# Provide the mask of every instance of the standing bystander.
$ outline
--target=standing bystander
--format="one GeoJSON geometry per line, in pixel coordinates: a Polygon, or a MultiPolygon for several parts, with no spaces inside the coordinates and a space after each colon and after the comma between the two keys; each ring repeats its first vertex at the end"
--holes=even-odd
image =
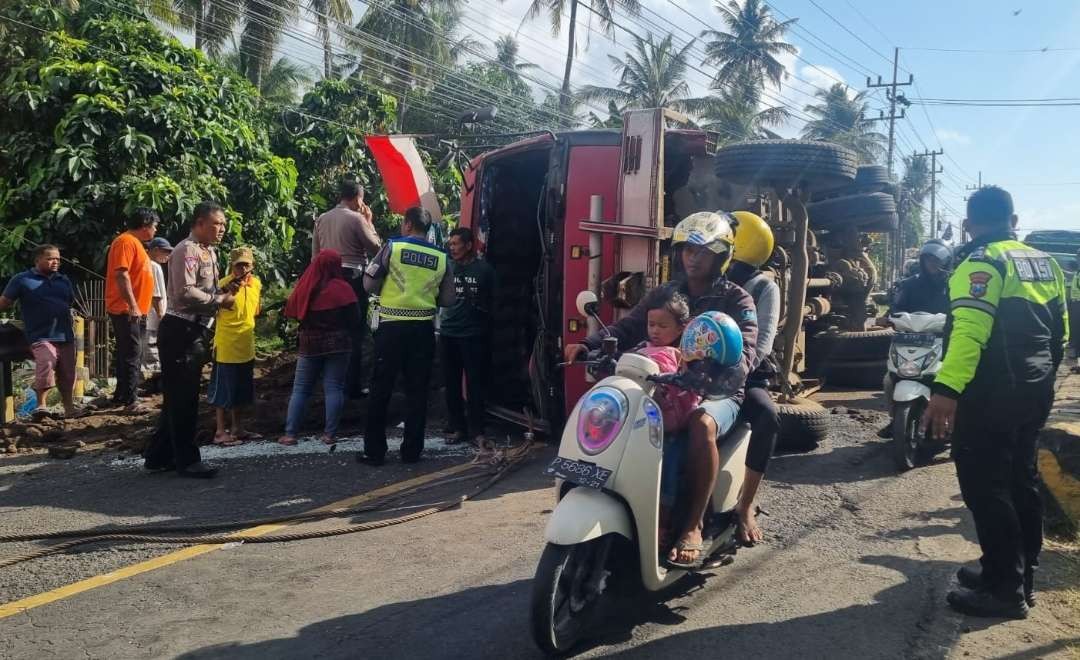
{"type": "Polygon", "coordinates": [[[403,463],[418,462],[423,449],[427,409],[427,399],[435,348],[434,323],[438,307],[449,307],[455,300],[452,278],[448,272],[446,253],[424,240],[432,222],[430,214],[419,206],[407,209],[401,224],[401,236],[387,243],[367,267],[364,284],[369,293],[380,295],[379,322],[375,337],[376,360],[372,395],[369,401],[363,453],[357,455],[357,460],[374,466],[383,465],[387,448],[385,427],[388,408],[398,375],[402,372],[405,382],[406,414],[401,456],[403,463]]]}
{"type": "Polygon", "coordinates": [[[444,311],[441,321],[440,334],[449,421],[448,444],[465,439],[472,441],[483,451],[486,447],[484,432],[485,403],[490,371],[491,349],[491,315],[495,286],[495,272],[492,266],[477,256],[473,232],[468,228],[459,227],[450,232],[448,244],[456,302],[444,311]],[[463,374],[466,383],[467,409],[462,394],[463,374]]]}
{"type": "Polygon", "coordinates": [[[76,374],[75,368],[76,350],[71,315],[73,296],[72,284],[66,276],[58,272],[60,263],[60,250],[54,245],[41,245],[34,250],[34,267],[11,278],[0,297],[0,310],[7,310],[18,300],[27,338],[30,343],[35,363],[35,374],[33,388],[37,397],[37,415],[45,411],[47,394],[54,386],[58,388],[66,416],[74,415],[73,392],[76,374]]]}
{"type": "MultiPolygon", "coordinates": [[[[382,245],[374,227],[372,210],[364,203],[364,188],[356,181],[347,177],[341,181],[339,189],[339,204],[319,217],[316,221],[312,237],[312,261],[322,250],[330,249],[340,254],[346,279],[357,297],[360,318],[366,322],[368,304],[368,295],[363,285],[363,272],[369,256],[376,254],[382,245]]],[[[360,398],[368,392],[363,380],[362,367],[362,349],[368,326],[364,321],[351,329],[352,350],[346,380],[346,395],[352,399],[360,398]]]]}
{"type": "Polygon", "coordinates": [[[143,244],[154,237],[159,219],[156,212],[147,208],[137,208],[127,221],[127,230],[114,239],[108,251],[105,290],[106,310],[110,318],[116,345],[115,356],[116,385],[112,401],[114,406],[123,406],[129,413],[145,413],[149,410],[138,402],[137,394],[141,373],[141,357],[147,314],[150,310],[154,286],[151,262],[143,244]]]}
{"type": "Polygon", "coordinates": [[[157,335],[161,320],[167,308],[167,297],[166,282],[162,265],[167,263],[173,249],[169,241],[163,237],[155,237],[148,243],[148,253],[150,257],[154,284],[150,310],[147,316],[145,342],[142,357],[142,368],[145,373],[156,373],[160,371],[160,363],[157,344],[157,335]]]}
{"type": "Polygon", "coordinates": [[[235,295],[235,302],[231,308],[220,308],[217,313],[214,338],[214,364],[210,382],[208,398],[216,413],[215,444],[229,446],[240,444],[249,439],[258,439],[256,435],[242,430],[238,417],[238,409],[252,405],[254,401],[255,320],[260,311],[261,281],[253,274],[254,256],[251,247],[238,247],[230,253],[230,273],[219,282],[219,288],[235,295]],[[225,411],[229,412],[231,423],[226,427],[225,411]]]}
{"type": "Polygon", "coordinates": [[[182,477],[213,478],[217,470],[203,463],[195,439],[198,421],[199,390],[202,370],[209,357],[209,329],[219,308],[232,308],[235,301],[233,293],[218,291],[218,264],[215,246],[223,237],[226,223],[223,208],[213,201],[203,201],[194,210],[191,234],[177,245],[168,262],[168,308],[159,328],[159,342],[164,400],[158,427],[144,454],[146,469],[153,471],[176,469],[182,477]]]}

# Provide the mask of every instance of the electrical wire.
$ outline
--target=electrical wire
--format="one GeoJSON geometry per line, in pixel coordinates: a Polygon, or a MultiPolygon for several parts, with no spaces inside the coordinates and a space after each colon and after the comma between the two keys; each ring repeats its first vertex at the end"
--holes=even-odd
{"type": "Polygon", "coordinates": [[[893,59],[885,55],[867,42],[859,35],[850,29],[842,22],[816,2],[816,0],[808,0],[812,5],[824,14],[842,29],[884,60],[889,64],[893,64],[893,59]]]}

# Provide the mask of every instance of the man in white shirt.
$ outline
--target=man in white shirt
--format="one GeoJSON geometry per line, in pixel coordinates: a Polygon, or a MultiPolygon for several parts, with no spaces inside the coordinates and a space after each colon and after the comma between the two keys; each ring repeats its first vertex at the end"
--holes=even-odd
{"type": "Polygon", "coordinates": [[[150,257],[154,283],[152,300],[150,309],[147,319],[147,337],[142,358],[142,367],[145,375],[155,374],[160,371],[160,364],[157,343],[158,328],[167,307],[167,295],[166,284],[162,264],[167,263],[173,249],[169,241],[163,237],[156,237],[148,243],[148,253],[150,257]]]}

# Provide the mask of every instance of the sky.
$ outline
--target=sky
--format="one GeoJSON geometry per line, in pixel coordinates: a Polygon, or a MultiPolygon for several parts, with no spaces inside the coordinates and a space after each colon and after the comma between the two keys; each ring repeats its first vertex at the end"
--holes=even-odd
{"type": "MultiPolygon", "coordinates": [[[[786,38],[800,53],[782,58],[791,76],[769,95],[774,105],[785,105],[799,116],[815,92],[841,80],[855,93],[865,88],[867,75],[891,79],[893,47],[900,47],[900,79],[914,75],[915,85],[901,89],[908,98],[1005,99],[1080,97],[1080,44],[1073,40],[1080,31],[1080,3],[1073,0],[908,0],[902,3],[873,0],[767,0],[778,19],[798,18],[786,38]],[[933,48],[991,52],[942,52],[933,48]],[[1005,52],[1046,48],[1046,52],[1005,52]]],[[[942,149],[939,204],[947,223],[962,220],[967,187],[976,185],[981,171],[983,184],[1003,185],[1014,197],[1022,232],[1034,229],[1080,229],[1080,132],[1074,128],[1080,119],[1080,107],[953,107],[913,105],[896,125],[897,170],[901,169],[899,157],[917,151],[942,149]]],[[[537,96],[560,85],[566,52],[565,36],[552,36],[547,15],[521,23],[531,0],[472,0],[466,5],[462,28],[493,53],[492,42],[502,34],[516,33],[521,47],[520,59],[539,65],[532,75],[537,96]]],[[[642,0],[643,12],[636,18],[619,11],[616,22],[639,35],[672,33],[680,46],[707,28],[725,29],[712,0],[642,0]]],[[[580,11],[578,54],[573,83],[611,86],[616,80],[608,56],[620,57],[631,42],[628,31],[616,27],[613,38],[600,34],[595,15],[580,11]]],[[[709,68],[701,65],[700,43],[692,48],[689,80],[695,94],[705,93],[709,68]]],[[[318,66],[319,54],[298,39],[285,39],[281,52],[318,66]]],[[[872,115],[888,106],[882,89],[869,94],[872,115]]],[[[787,138],[796,136],[802,122],[797,120],[780,130],[787,138]]],[[[367,4],[353,0],[354,14],[362,14],[367,4]]],[[[296,29],[311,33],[311,23],[302,20],[296,29]]]]}

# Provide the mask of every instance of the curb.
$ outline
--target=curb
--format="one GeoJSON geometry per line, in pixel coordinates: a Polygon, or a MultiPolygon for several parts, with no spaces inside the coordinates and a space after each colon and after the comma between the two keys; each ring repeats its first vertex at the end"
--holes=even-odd
{"type": "Polygon", "coordinates": [[[1046,425],[1040,433],[1038,462],[1041,476],[1052,503],[1046,503],[1063,514],[1066,531],[1075,535],[1080,529],[1080,374],[1072,373],[1071,369],[1063,368],[1059,375],[1059,384],[1052,409],[1046,425]]]}

